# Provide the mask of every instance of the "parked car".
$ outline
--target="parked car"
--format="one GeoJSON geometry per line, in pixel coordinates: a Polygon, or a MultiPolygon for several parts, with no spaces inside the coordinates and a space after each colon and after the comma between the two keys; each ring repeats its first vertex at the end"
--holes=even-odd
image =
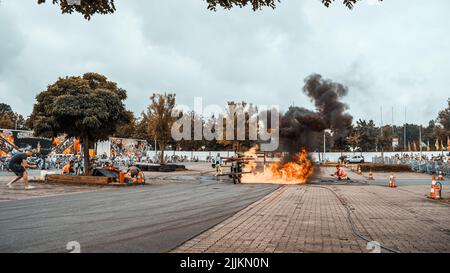
{"type": "Polygon", "coordinates": [[[345,161],[348,163],[364,163],[365,161],[364,156],[360,155],[356,155],[358,156],[353,156],[345,161]]]}

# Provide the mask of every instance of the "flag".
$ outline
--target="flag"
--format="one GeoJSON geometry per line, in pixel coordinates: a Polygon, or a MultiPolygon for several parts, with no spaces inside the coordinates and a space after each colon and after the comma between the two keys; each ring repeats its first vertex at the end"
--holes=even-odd
{"type": "Polygon", "coordinates": [[[427,141],[427,151],[431,151],[430,143],[429,142],[429,138],[427,141]]]}
{"type": "Polygon", "coordinates": [[[436,140],[435,145],[436,151],[439,151],[440,149],[439,145],[439,141],[437,137],[436,140]]]}
{"type": "Polygon", "coordinates": [[[450,151],[450,136],[448,136],[447,146],[447,150],[450,151]]]}
{"type": "Polygon", "coordinates": [[[423,142],[421,142],[421,147],[422,149],[426,149],[427,148],[427,144],[426,144],[423,142]]]}

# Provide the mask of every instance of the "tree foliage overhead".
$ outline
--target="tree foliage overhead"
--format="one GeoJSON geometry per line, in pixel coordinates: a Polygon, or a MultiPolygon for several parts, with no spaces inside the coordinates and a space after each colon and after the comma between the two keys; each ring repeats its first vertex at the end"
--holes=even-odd
{"type": "MultiPolygon", "coordinates": [[[[352,9],[357,2],[362,0],[337,0],[343,3],[347,8],[352,9]]],[[[327,7],[328,7],[336,0],[322,0],[322,3],[327,7]]],[[[377,1],[381,2],[384,0],[379,0],[377,1]]]]}
{"type": "MultiPolygon", "coordinates": [[[[109,14],[114,13],[116,9],[115,4],[115,0],[79,0],[81,4],[73,4],[78,0],[38,0],[38,4],[42,4],[46,2],[50,2],[60,5],[62,13],[70,13],[76,12],[81,13],[89,21],[94,14],[109,14]]],[[[207,7],[209,10],[216,11],[218,6],[226,9],[230,9],[234,7],[238,7],[242,8],[250,5],[254,11],[267,7],[274,9],[281,0],[202,0],[207,2],[207,7]]],[[[337,1],[341,2],[351,10],[357,2],[362,0],[337,0],[337,1]]],[[[324,5],[328,8],[335,0],[321,0],[324,5]]],[[[381,2],[382,0],[377,0],[381,2]]]]}
{"type": "Polygon", "coordinates": [[[69,137],[75,137],[80,138],[83,144],[84,150],[86,173],[89,173],[89,150],[90,144],[100,140],[106,140],[115,133],[118,127],[122,125],[130,122],[130,112],[126,111],[123,101],[127,98],[126,91],[118,87],[116,83],[109,81],[105,76],[95,73],[87,73],[80,77],[71,77],[61,78],[53,84],[48,86],[47,90],[37,95],[33,111],[29,119],[32,127],[36,135],[48,137],[53,137],[61,134],[65,134],[69,137]]]}
{"type": "Polygon", "coordinates": [[[46,2],[51,2],[55,4],[61,5],[60,6],[62,13],[67,13],[72,14],[70,13],[76,12],[81,13],[88,21],[95,14],[109,14],[114,13],[116,9],[114,4],[114,0],[79,0],[81,5],[74,4],[77,0],[38,0],[38,4],[42,4],[46,2]]]}

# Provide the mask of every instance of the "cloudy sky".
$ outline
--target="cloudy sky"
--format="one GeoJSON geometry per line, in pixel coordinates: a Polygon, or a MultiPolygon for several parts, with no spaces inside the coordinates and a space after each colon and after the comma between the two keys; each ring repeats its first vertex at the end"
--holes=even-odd
{"type": "Polygon", "coordinates": [[[0,101],[10,104],[14,110],[27,116],[31,111],[35,96],[60,76],[77,75],[92,71],[102,73],[128,91],[127,107],[138,114],[145,109],[153,92],[176,92],[178,103],[193,106],[194,97],[203,97],[204,103],[221,105],[230,100],[242,100],[264,105],[279,104],[283,110],[293,104],[311,108],[311,103],[302,93],[303,79],[312,73],[321,73],[324,77],[346,84],[350,91],[345,100],[355,118],[373,119],[379,124],[381,105],[385,123],[391,123],[393,106],[395,124],[403,124],[405,105],[408,110],[408,122],[419,122],[425,124],[436,117],[439,110],[445,108],[450,92],[450,17],[450,0],[386,0],[382,5],[375,5],[369,0],[359,3],[352,12],[337,4],[326,10],[318,0],[283,0],[276,10],[266,9],[255,13],[248,8],[214,12],[208,11],[204,0],[117,0],[117,11],[114,15],[96,16],[88,22],[79,14],[61,15],[58,7],[49,4],[37,5],[35,0],[0,0],[0,101]]]}

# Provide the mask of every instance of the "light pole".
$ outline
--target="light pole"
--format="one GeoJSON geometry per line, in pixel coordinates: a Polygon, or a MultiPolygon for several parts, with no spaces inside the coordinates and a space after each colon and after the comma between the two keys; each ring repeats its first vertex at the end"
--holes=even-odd
{"type": "Polygon", "coordinates": [[[325,131],[324,129],[324,138],[323,145],[324,143],[323,148],[323,152],[322,161],[325,161],[326,145],[326,135],[328,132],[331,136],[331,131],[330,129],[326,129],[325,131]]]}
{"type": "Polygon", "coordinates": [[[419,143],[420,151],[419,149],[420,153],[420,163],[422,160],[422,125],[420,125],[419,130],[419,143]]]}
{"type": "Polygon", "coordinates": [[[406,128],[407,124],[406,126],[407,118],[407,107],[405,107],[405,115],[404,130],[404,152],[406,152],[407,148],[407,143],[406,136],[407,138],[406,134],[407,136],[406,128]]]}
{"type": "Polygon", "coordinates": [[[326,129],[324,132],[324,136],[323,145],[324,143],[323,147],[323,151],[322,160],[325,161],[326,145],[326,129]]]}
{"type": "Polygon", "coordinates": [[[18,128],[18,123],[19,115],[17,112],[15,115],[16,119],[15,120],[15,130],[19,129],[18,128]]]}

